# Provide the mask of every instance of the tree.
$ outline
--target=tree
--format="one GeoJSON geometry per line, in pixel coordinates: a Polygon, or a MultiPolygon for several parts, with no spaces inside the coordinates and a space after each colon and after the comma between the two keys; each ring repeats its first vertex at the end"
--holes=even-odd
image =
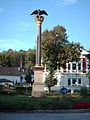
{"type": "Polygon", "coordinates": [[[66,66],[65,67],[66,62],[73,61],[78,61],[81,53],[81,49],[79,48],[81,48],[80,43],[73,43],[75,42],[70,43],[67,39],[68,37],[66,31],[66,30],[63,26],[59,26],[59,25],[55,27],[54,26],[53,30],[50,31],[46,30],[43,32],[42,37],[43,38],[42,41],[42,59],[44,64],[47,64],[48,68],[50,64],[49,63],[51,62],[53,66],[54,70],[55,69],[57,68],[57,64],[60,68],[61,67],[65,68],[66,66]]]}
{"type": "Polygon", "coordinates": [[[26,83],[28,83],[32,85],[34,81],[33,82],[32,75],[32,71],[27,71],[26,75],[25,76],[26,83]]]}
{"type": "Polygon", "coordinates": [[[61,67],[66,68],[66,63],[70,61],[78,61],[81,54],[81,48],[80,43],[73,43],[75,42],[70,43],[68,40],[68,38],[65,27],[57,25],[57,26],[53,28],[54,29],[50,31],[46,29],[43,33],[42,36],[42,60],[43,64],[46,64],[46,66],[49,72],[49,74],[46,79],[45,83],[48,87],[50,91],[51,86],[55,85],[56,84],[56,80],[54,80],[54,76],[53,78],[54,72],[51,72],[57,69],[57,65],[59,69],[61,67]]]}
{"type": "Polygon", "coordinates": [[[35,65],[35,58],[36,52],[35,54],[36,50],[34,49],[29,49],[26,53],[26,59],[25,57],[26,64],[25,65],[26,69],[32,69],[32,71],[35,65]]]}
{"type": "Polygon", "coordinates": [[[22,62],[23,66],[22,64],[23,67],[28,66],[28,63],[33,69],[33,67],[35,63],[35,49],[30,49],[27,51],[19,50],[21,51],[14,51],[11,49],[10,49],[7,51],[0,52],[0,65],[4,66],[13,67],[20,67],[20,61],[24,61],[22,62]]]}
{"type": "Polygon", "coordinates": [[[0,65],[4,66],[13,67],[19,67],[20,65],[20,60],[24,61],[25,60],[26,52],[26,51],[21,50],[18,52],[19,51],[14,51],[11,49],[7,50],[9,51],[4,51],[0,53],[0,65]]]}
{"type": "Polygon", "coordinates": [[[51,91],[51,87],[57,84],[57,80],[58,79],[54,78],[54,71],[52,67],[50,71],[49,72],[49,73],[46,78],[45,83],[45,84],[48,88],[49,92],[51,91]]]}
{"type": "Polygon", "coordinates": [[[6,64],[8,67],[12,67],[14,62],[13,63],[14,57],[14,51],[11,49],[9,49],[6,53],[5,58],[6,64]]]}

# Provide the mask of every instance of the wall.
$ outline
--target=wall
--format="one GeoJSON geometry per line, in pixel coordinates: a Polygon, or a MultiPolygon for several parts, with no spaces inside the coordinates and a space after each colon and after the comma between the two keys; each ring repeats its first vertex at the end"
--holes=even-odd
{"type": "MultiPolygon", "coordinates": [[[[0,75],[0,79],[4,78],[12,81],[15,83],[17,82],[15,81],[20,82],[20,76],[9,76],[7,75],[3,76],[5,75],[0,75]]],[[[22,82],[25,82],[24,76],[22,82]]]]}

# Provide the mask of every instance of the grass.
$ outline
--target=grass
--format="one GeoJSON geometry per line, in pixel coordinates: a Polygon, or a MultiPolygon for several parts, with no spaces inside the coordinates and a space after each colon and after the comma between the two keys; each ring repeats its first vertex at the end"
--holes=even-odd
{"type": "Polygon", "coordinates": [[[50,97],[52,96],[48,97],[48,96],[41,98],[35,98],[28,96],[5,96],[1,95],[0,98],[0,111],[6,110],[7,111],[23,110],[30,110],[28,111],[32,110],[30,111],[37,110],[50,110],[54,109],[52,110],[61,109],[72,109],[74,104],[80,102],[90,102],[90,98],[73,97],[50,97]]]}

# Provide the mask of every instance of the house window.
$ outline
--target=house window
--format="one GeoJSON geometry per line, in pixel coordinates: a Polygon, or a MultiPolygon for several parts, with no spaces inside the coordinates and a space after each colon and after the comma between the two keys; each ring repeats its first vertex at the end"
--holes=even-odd
{"type": "Polygon", "coordinates": [[[78,79],[78,84],[81,85],[81,78],[78,79]]]}
{"type": "Polygon", "coordinates": [[[81,63],[78,63],[78,70],[81,70],[81,63]]]}
{"type": "Polygon", "coordinates": [[[72,85],[71,84],[71,80],[72,79],[68,78],[68,86],[72,85]]]}
{"type": "Polygon", "coordinates": [[[76,70],[76,63],[73,63],[72,66],[72,70],[76,70]]]}
{"type": "Polygon", "coordinates": [[[77,80],[75,79],[77,78],[73,78],[72,81],[72,85],[76,85],[77,80]]]}
{"type": "Polygon", "coordinates": [[[68,70],[70,70],[70,62],[68,65],[68,70]]]}

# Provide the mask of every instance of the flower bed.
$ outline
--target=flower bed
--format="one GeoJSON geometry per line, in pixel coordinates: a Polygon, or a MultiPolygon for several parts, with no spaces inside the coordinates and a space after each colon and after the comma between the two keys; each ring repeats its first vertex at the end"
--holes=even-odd
{"type": "Polygon", "coordinates": [[[90,102],[80,102],[75,104],[74,104],[73,108],[76,109],[81,109],[90,108],[90,102]]]}

